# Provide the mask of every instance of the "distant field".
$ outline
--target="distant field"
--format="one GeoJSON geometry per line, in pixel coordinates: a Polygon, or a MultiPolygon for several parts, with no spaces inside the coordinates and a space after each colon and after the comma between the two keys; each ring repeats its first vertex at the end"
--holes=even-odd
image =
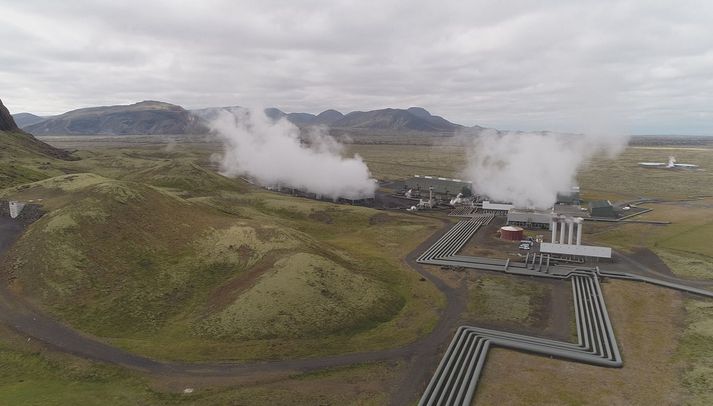
{"type": "Polygon", "coordinates": [[[610,246],[629,252],[637,247],[646,247],[657,253],[673,272],[683,277],[698,279],[713,279],[713,246],[710,242],[713,237],[713,197],[704,199],[681,202],[649,203],[644,205],[654,210],[636,218],[642,220],[669,221],[673,224],[665,225],[637,224],[601,224],[587,223],[585,239],[610,246]]]}
{"type": "MultiPolygon", "coordinates": [[[[607,198],[616,200],[635,199],[642,197],[677,198],[690,196],[713,195],[713,149],[704,148],[630,147],[622,154],[613,160],[598,158],[585,163],[578,176],[584,199],[594,199],[607,198]],[[665,162],[669,155],[673,155],[681,162],[697,163],[702,171],[674,171],[639,168],[637,162],[665,162]]],[[[466,163],[466,156],[462,148],[450,146],[396,145],[350,145],[348,149],[349,153],[357,153],[365,159],[373,175],[381,179],[400,179],[418,174],[460,178],[466,163]]]]}

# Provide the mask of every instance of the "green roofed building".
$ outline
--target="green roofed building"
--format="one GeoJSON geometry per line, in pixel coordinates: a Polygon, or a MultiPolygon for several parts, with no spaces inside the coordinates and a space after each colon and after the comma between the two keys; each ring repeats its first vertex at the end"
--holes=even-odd
{"type": "Polygon", "coordinates": [[[593,201],[589,203],[589,208],[591,217],[616,218],[617,216],[616,212],[611,202],[607,200],[601,200],[597,201],[593,201]]]}

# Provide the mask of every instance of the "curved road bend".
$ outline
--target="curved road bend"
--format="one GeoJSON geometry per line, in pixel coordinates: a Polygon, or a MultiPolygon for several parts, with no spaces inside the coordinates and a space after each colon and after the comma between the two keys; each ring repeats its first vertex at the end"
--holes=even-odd
{"type": "MultiPolygon", "coordinates": [[[[446,305],[437,324],[431,333],[406,346],[389,349],[316,358],[246,363],[184,363],[159,361],[128,352],[103,342],[98,338],[84,334],[47,316],[6,287],[4,283],[0,283],[0,323],[8,326],[20,333],[42,342],[54,349],[92,360],[111,363],[150,374],[203,377],[236,376],[263,373],[307,372],[332,367],[397,359],[404,359],[411,363],[408,373],[392,397],[392,404],[412,404],[418,397],[429,379],[432,366],[436,365],[440,356],[440,349],[447,344],[453,331],[457,326],[458,319],[465,307],[465,285],[454,289],[423,269],[415,260],[425,248],[431,245],[447,231],[448,226],[437,231],[410,253],[405,260],[407,264],[435,285],[446,297],[446,305]]],[[[22,233],[22,226],[7,218],[0,218],[0,256],[4,253],[22,233]]],[[[451,224],[444,219],[444,224],[451,224]]]]}

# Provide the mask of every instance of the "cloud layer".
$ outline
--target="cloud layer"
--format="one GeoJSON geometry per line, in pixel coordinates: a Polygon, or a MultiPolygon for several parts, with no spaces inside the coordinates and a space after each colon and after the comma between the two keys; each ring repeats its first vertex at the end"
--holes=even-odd
{"type": "Polygon", "coordinates": [[[340,197],[354,199],[373,197],[377,186],[376,180],[370,178],[370,173],[366,165],[358,155],[350,158],[343,158],[341,146],[331,137],[316,131],[301,139],[299,129],[285,119],[274,122],[265,115],[262,108],[231,113],[224,111],[220,112],[217,118],[211,122],[211,126],[218,136],[224,143],[224,153],[220,160],[223,173],[228,176],[246,175],[264,186],[276,186],[298,188],[335,200],[340,197]]]}
{"type": "Polygon", "coordinates": [[[584,1],[382,1],[377,8],[360,1],[201,1],[176,3],[167,1],[0,1],[0,62],[0,88],[9,107],[15,112],[56,113],[79,107],[161,99],[193,108],[220,105],[271,105],[290,111],[318,112],[330,107],[346,111],[387,107],[423,106],[454,121],[469,125],[478,124],[502,129],[582,131],[576,118],[597,108],[587,99],[589,83],[606,83],[615,95],[608,107],[621,117],[629,132],[713,134],[713,23],[713,1],[588,0],[584,1]]]}

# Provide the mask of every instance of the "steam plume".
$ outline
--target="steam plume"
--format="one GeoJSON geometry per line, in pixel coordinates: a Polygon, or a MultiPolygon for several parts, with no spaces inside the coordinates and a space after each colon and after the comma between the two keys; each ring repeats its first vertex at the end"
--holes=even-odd
{"type": "Polygon", "coordinates": [[[284,119],[273,121],[267,117],[262,109],[245,110],[231,112],[221,111],[210,124],[212,128],[224,142],[224,154],[221,160],[222,172],[227,176],[248,175],[264,186],[278,185],[302,189],[334,199],[341,197],[353,199],[373,197],[377,186],[375,180],[371,179],[368,168],[359,155],[349,158],[342,157],[342,145],[322,131],[316,130],[307,135],[303,143],[300,139],[300,131],[296,126],[284,119]]]}
{"type": "Polygon", "coordinates": [[[548,133],[502,133],[492,131],[481,134],[468,149],[468,163],[463,176],[471,180],[477,193],[486,195],[492,199],[500,201],[511,202],[518,207],[545,209],[551,207],[556,201],[558,193],[568,193],[576,183],[576,174],[590,158],[601,154],[608,158],[612,158],[622,151],[627,144],[627,137],[609,134],[583,135],[548,133]]]}

